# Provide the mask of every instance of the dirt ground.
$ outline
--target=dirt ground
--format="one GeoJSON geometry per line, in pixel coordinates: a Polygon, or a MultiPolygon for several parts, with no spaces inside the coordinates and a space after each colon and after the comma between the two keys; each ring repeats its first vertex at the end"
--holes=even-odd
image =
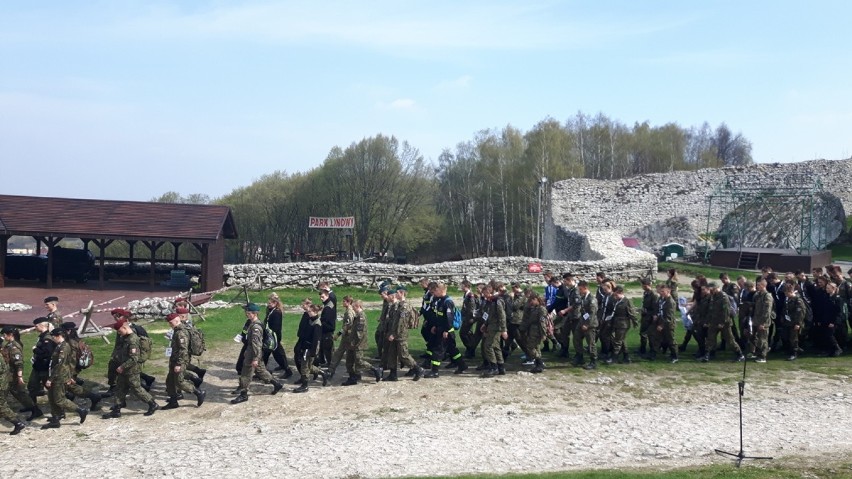
{"type": "MultiPolygon", "coordinates": [[[[290,383],[276,396],[270,396],[271,386],[253,384],[250,401],[237,405],[228,404],[238,380],[232,366],[240,347],[235,343],[202,358],[209,369],[204,387],[209,391],[208,401],[199,409],[189,396],[181,408],[143,417],[144,405],[134,400],[121,419],[105,420],[94,414],[81,426],[72,414],[58,430],[40,431],[41,419],[18,436],[0,435],[4,459],[0,464],[0,478],[63,474],[73,468],[75,477],[138,477],[183,477],[274,474],[284,477],[377,477],[549,471],[601,468],[669,468],[727,461],[713,452],[717,448],[738,452],[737,386],[741,370],[736,364],[719,384],[695,384],[673,375],[651,375],[641,372],[600,370],[587,374],[562,374],[552,371],[539,376],[517,371],[491,380],[468,374],[414,382],[407,377],[395,383],[366,381],[354,387],[339,386],[345,371],[341,368],[328,388],[314,382],[307,394],[292,394],[290,383]]],[[[756,373],[747,385],[745,400],[745,442],[748,455],[795,456],[816,463],[827,458],[852,457],[852,435],[848,432],[852,410],[852,376],[829,377],[811,373],[796,373],[782,379],[756,373]]],[[[153,390],[162,403],[164,385],[158,380],[153,390]]]]}
{"type": "MultiPolygon", "coordinates": [[[[492,379],[481,379],[472,371],[460,376],[443,373],[440,379],[374,383],[371,379],[352,387],[338,386],[346,376],[342,365],[328,388],[315,381],[307,394],[292,394],[290,383],[276,396],[270,396],[271,386],[253,383],[249,402],[230,405],[237,379],[233,366],[240,345],[232,342],[204,355],[208,400],[200,409],[189,395],[181,408],[144,417],[144,404],[133,400],[121,419],[105,420],[93,413],[83,425],[71,414],[59,430],[38,430],[45,420],[37,420],[19,436],[0,435],[0,477],[13,478],[73,473],[74,477],[184,477],[273,474],[283,477],[385,477],[632,468],[664,469],[730,461],[714,453],[714,448],[738,452],[738,383],[743,369],[734,363],[715,383],[697,383],[675,372],[650,374],[636,366],[578,374],[548,371],[540,376],[518,371],[492,379]]],[[[820,464],[851,457],[852,372],[830,376],[813,373],[762,374],[757,366],[749,365],[750,376],[744,393],[745,453],[820,464]]],[[[153,295],[143,290],[73,291],[52,290],[62,299],[62,310],[68,312],[95,298],[96,302],[127,294],[128,300],[153,295]]],[[[153,392],[162,405],[165,400],[163,378],[157,378],[153,392]]],[[[0,303],[11,297],[24,303],[12,288],[0,289],[0,303]]],[[[35,289],[34,304],[40,305],[44,292],[35,289]]]]}

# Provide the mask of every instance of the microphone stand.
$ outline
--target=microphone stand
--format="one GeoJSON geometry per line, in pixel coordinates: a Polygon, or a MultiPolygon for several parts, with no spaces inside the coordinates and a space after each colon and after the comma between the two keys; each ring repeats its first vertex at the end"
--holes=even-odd
{"type": "Polygon", "coordinates": [[[743,362],[743,373],[742,380],[738,384],[739,406],[739,442],[740,446],[738,454],[718,449],[714,449],[717,454],[736,458],[736,465],[739,469],[743,460],[772,460],[772,457],[752,456],[747,456],[744,451],[743,442],[743,399],[745,387],[746,373],[746,367],[748,362],[747,360],[743,362]]]}

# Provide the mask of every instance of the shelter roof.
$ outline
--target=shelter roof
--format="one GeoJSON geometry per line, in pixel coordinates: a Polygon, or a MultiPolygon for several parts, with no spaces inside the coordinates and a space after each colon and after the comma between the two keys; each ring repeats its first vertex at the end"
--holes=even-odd
{"type": "Polygon", "coordinates": [[[74,238],[98,238],[128,240],[189,241],[203,243],[213,242],[222,237],[229,239],[238,238],[231,210],[228,206],[82,199],[5,195],[0,195],[0,234],[7,235],[67,237],[74,238]]]}

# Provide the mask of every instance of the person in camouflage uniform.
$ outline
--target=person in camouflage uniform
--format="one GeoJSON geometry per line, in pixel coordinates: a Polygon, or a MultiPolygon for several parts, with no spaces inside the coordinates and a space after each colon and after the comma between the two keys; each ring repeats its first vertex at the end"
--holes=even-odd
{"type": "Polygon", "coordinates": [[[398,381],[397,366],[407,367],[413,370],[413,380],[418,381],[424,374],[423,368],[417,364],[409,352],[408,341],[409,322],[416,314],[406,299],[407,288],[400,287],[389,293],[393,302],[389,309],[390,319],[387,324],[386,331],[385,356],[382,362],[382,367],[379,371],[381,376],[384,369],[390,369],[390,374],[381,380],[385,381],[398,381]]]}
{"type": "Polygon", "coordinates": [[[576,366],[582,366],[584,361],[583,353],[588,351],[589,357],[589,362],[583,367],[589,371],[597,368],[597,343],[596,336],[598,329],[598,303],[597,299],[589,290],[588,284],[585,280],[581,280],[578,284],[578,294],[579,298],[578,307],[578,318],[574,335],[574,339],[575,357],[573,363],[576,366]],[[586,345],[583,345],[584,340],[586,345]]]}
{"type": "Polygon", "coordinates": [[[505,370],[500,341],[508,338],[506,322],[506,310],[503,301],[497,293],[500,283],[496,285],[488,285],[485,289],[486,302],[483,307],[483,319],[484,323],[481,329],[483,335],[482,349],[483,359],[487,366],[483,371],[482,377],[491,377],[496,374],[505,375],[505,370]]]}
{"type": "Polygon", "coordinates": [[[384,284],[380,286],[379,294],[382,299],[382,309],[378,321],[374,339],[376,344],[377,352],[377,359],[381,360],[382,359],[385,342],[385,337],[386,327],[388,320],[388,312],[391,301],[388,295],[389,287],[384,284]]]}
{"type": "Polygon", "coordinates": [[[541,343],[546,334],[546,327],[547,311],[542,298],[537,293],[532,293],[529,297],[523,311],[522,320],[520,327],[521,336],[525,342],[525,351],[527,351],[527,356],[534,364],[530,372],[535,373],[541,373],[544,369],[540,348],[541,343]]]}
{"type": "Polygon", "coordinates": [[[473,327],[476,322],[475,314],[477,309],[477,301],[475,296],[471,290],[471,283],[467,280],[463,280],[460,287],[462,294],[462,305],[461,309],[462,321],[462,325],[459,332],[459,336],[466,349],[465,354],[466,358],[475,358],[475,345],[472,345],[473,327]]]}
{"type": "Polygon", "coordinates": [[[49,296],[44,299],[44,306],[47,312],[46,316],[48,320],[54,328],[60,328],[64,320],[58,310],[58,305],[59,299],[55,296],[49,296]]]}
{"type": "MultiPolygon", "coordinates": [[[[348,378],[342,385],[347,386],[356,385],[361,378],[359,371],[372,373],[377,383],[381,378],[381,372],[363,358],[363,353],[367,346],[367,321],[363,309],[363,305],[360,300],[352,301],[351,297],[347,307],[350,311],[350,318],[348,322],[344,318],[343,332],[340,346],[345,352],[345,362],[348,378]]],[[[346,297],[343,305],[347,305],[346,297]]],[[[346,318],[346,312],[343,317],[346,318]]]]}
{"type": "Polygon", "coordinates": [[[635,328],[638,324],[635,311],[631,301],[625,297],[623,287],[617,285],[612,294],[614,301],[612,319],[612,354],[607,358],[606,363],[611,364],[614,358],[621,354],[619,362],[628,363],[632,363],[625,342],[627,333],[632,324],[635,328]]]}
{"type": "Polygon", "coordinates": [[[650,278],[642,278],[640,281],[643,293],[640,328],[640,347],[638,351],[639,355],[643,355],[655,356],[657,351],[652,348],[649,355],[648,344],[653,345],[654,341],[650,337],[657,334],[652,325],[653,320],[657,312],[659,300],[659,296],[652,286],[650,278]]]}
{"type": "Polygon", "coordinates": [[[170,313],[166,319],[172,328],[172,332],[169,349],[169,364],[166,382],[166,392],[168,396],[168,403],[163,407],[164,411],[180,407],[178,402],[182,397],[182,392],[193,393],[197,400],[197,407],[201,406],[206,397],[206,391],[202,390],[197,386],[186,380],[186,372],[191,356],[189,350],[190,334],[180,314],[170,313]]]}
{"type": "Polygon", "coordinates": [[[85,398],[90,400],[90,411],[95,411],[99,410],[99,402],[103,399],[112,395],[109,393],[103,394],[93,391],[87,391],[81,386],[82,380],[77,379],[80,369],[77,361],[81,354],[79,343],[80,339],[77,333],[77,327],[75,323],[71,322],[64,322],[61,326],[65,333],[66,341],[70,346],[72,351],[72,358],[75,366],[72,368],[74,381],[67,385],[67,391],[76,397],[85,398]]]}
{"type": "Polygon", "coordinates": [[[785,327],[788,334],[788,351],[789,355],[787,359],[791,361],[796,360],[799,350],[799,343],[800,333],[804,327],[806,312],[806,306],[802,298],[797,295],[796,285],[792,284],[785,284],[784,289],[786,298],[784,314],[785,327]]]}
{"type": "Polygon", "coordinates": [[[613,355],[613,349],[612,345],[613,339],[613,326],[612,321],[615,302],[612,292],[612,283],[607,280],[600,284],[596,295],[598,302],[598,326],[597,335],[601,343],[601,352],[609,365],[612,361],[613,355]]]}
{"type": "MultiPolygon", "coordinates": [[[[16,414],[8,405],[7,396],[10,391],[10,387],[23,386],[23,378],[15,373],[17,363],[22,368],[22,360],[19,347],[17,350],[9,348],[4,345],[0,359],[0,418],[10,422],[13,426],[13,431],[9,434],[17,435],[24,429],[25,425],[16,414]]],[[[14,334],[8,331],[8,327],[3,329],[4,337],[14,334]]],[[[29,398],[25,393],[23,397],[29,398]]],[[[13,332],[18,330],[12,328],[13,332]]]]}
{"type": "Polygon", "coordinates": [[[139,376],[140,360],[140,339],[134,332],[129,322],[121,320],[111,325],[123,338],[122,349],[118,351],[118,358],[119,364],[116,369],[117,374],[116,385],[115,403],[110,412],[102,416],[104,419],[108,419],[121,417],[121,409],[126,406],[126,399],[128,392],[132,392],[141,400],[147,404],[148,408],[144,415],[151,416],[159,407],[150,394],[142,388],[139,376]]]}
{"type": "Polygon", "coordinates": [[[248,400],[248,388],[254,375],[264,383],[273,385],[272,395],[277,394],[283,386],[280,382],[273,378],[269,371],[262,364],[262,348],[264,329],[258,317],[259,306],[250,302],[245,308],[245,314],[250,323],[245,339],[247,345],[242,369],[239,379],[239,395],[230,402],[233,404],[237,404],[248,400]]]}
{"type": "Polygon", "coordinates": [[[710,287],[706,284],[700,284],[696,300],[694,303],[690,314],[693,320],[693,332],[699,349],[695,356],[698,360],[706,356],[707,352],[706,348],[708,332],[711,298],[710,287]]]}
{"type": "MultiPolygon", "coordinates": [[[[116,357],[116,351],[123,346],[118,344],[122,339],[121,335],[117,335],[111,358],[108,365],[107,378],[110,392],[115,391],[117,375],[116,368],[119,363],[116,357]]],[[[126,309],[117,308],[110,311],[113,318],[116,322],[122,319],[130,323],[137,336],[147,336],[147,332],[141,326],[134,324],[131,320],[132,313],[126,309]]],[[[146,391],[150,390],[151,386],[156,379],[140,370],[140,380],[144,382],[143,387],[146,391]]]]}
{"type": "Polygon", "coordinates": [[[85,408],[79,407],[66,397],[66,387],[73,379],[72,371],[75,360],[72,356],[70,345],[65,341],[64,332],[60,327],[52,330],[50,334],[56,346],[53,352],[50,363],[49,378],[45,384],[49,391],[49,400],[51,411],[51,416],[47,424],[43,425],[41,429],[60,428],[60,418],[64,416],[64,412],[76,412],[80,419],[80,424],[84,423],[89,411],[85,408]]]}
{"type": "Polygon", "coordinates": [[[707,362],[714,357],[717,347],[717,336],[721,333],[722,337],[728,345],[732,345],[736,355],[736,361],[743,361],[745,358],[737,342],[733,336],[731,329],[732,325],[732,317],[729,297],[721,291],[716,282],[710,282],[708,285],[710,292],[710,298],[708,323],[708,331],[706,341],[706,353],[701,362],[707,362]]]}
{"type": "Polygon", "coordinates": [[[670,362],[674,363],[678,362],[678,351],[677,344],[674,337],[677,321],[676,313],[677,309],[674,299],[671,295],[670,285],[662,284],[659,288],[659,293],[657,301],[657,307],[650,326],[651,332],[651,348],[649,356],[650,361],[655,359],[658,351],[669,349],[670,353],[670,362]]]}
{"type": "Polygon", "coordinates": [[[508,338],[504,343],[503,353],[504,359],[508,358],[512,351],[516,347],[520,347],[524,354],[528,356],[524,343],[521,337],[521,325],[523,318],[524,309],[527,303],[527,299],[524,295],[520,284],[514,281],[511,285],[511,294],[507,296],[509,314],[507,314],[507,326],[508,338]]]}
{"type": "Polygon", "coordinates": [[[774,300],[771,294],[767,290],[767,283],[765,278],[761,278],[755,283],[756,291],[753,297],[753,313],[751,319],[751,331],[753,339],[751,346],[756,357],[756,362],[765,363],[769,347],[769,332],[772,324],[774,312],[774,300]]]}
{"type": "Polygon", "coordinates": [[[8,362],[10,375],[8,387],[8,391],[23,407],[22,412],[30,412],[33,418],[40,417],[44,414],[28,394],[23,376],[24,368],[22,346],[19,330],[11,326],[5,326],[2,331],[4,342],[2,346],[3,356],[8,362]]]}

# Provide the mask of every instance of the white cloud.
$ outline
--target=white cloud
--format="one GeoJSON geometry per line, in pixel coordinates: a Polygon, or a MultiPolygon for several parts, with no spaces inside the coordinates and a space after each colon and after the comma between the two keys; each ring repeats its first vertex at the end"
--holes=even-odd
{"type": "Polygon", "coordinates": [[[415,100],[408,98],[401,98],[393,100],[389,103],[380,102],[376,105],[379,109],[390,110],[397,110],[408,111],[415,110],[417,106],[415,100]]]}

